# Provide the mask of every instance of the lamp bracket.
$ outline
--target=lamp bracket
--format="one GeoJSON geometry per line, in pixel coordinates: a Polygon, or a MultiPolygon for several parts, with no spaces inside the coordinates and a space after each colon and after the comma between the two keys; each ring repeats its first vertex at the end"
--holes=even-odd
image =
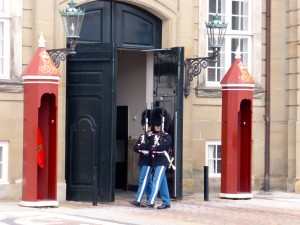
{"type": "Polygon", "coordinates": [[[75,39],[69,39],[69,44],[70,48],[66,48],[54,49],[47,50],[48,53],[52,60],[54,64],[57,68],[60,66],[60,62],[66,60],[66,56],[72,54],[76,54],[75,48],[77,43],[77,40],[75,39]]]}
{"type": "Polygon", "coordinates": [[[58,69],[59,66],[61,61],[65,61],[66,59],[66,57],[69,53],[69,49],[65,48],[60,48],[62,49],[55,49],[47,50],[48,53],[52,60],[54,64],[58,69]]]}
{"type": "Polygon", "coordinates": [[[209,62],[211,61],[215,61],[217,58],[219,54],[220,50],[220,48],[214,48],[213,52],[211,56],[205,57],[189,58],[185,59],[185,63],[186,71],[184,87],[183,88],[185,97],[187,97],[190,93],[190,84],[193,80],[193,78],[200,75],[203,68],[207,68],[209,62]]]}

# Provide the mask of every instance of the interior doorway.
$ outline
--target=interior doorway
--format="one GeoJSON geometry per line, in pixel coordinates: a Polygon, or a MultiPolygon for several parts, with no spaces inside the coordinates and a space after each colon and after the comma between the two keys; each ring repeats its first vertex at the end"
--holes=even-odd
{"type": "MultiPolygon", "coordinates": [[[[175,162],[178,169],[174,171],[171,169],[167,170],[168,183],[171,197],[181,199],[182,195],[182,112],[182,86],[183,78],[182,74],[183,70],[183,48],[176,47],[176,48],[167,49],[142,51],[136,50],[118,50],[118,59],[116,92],[116,101],[117,107],[127,107],[128,111],[124,113],[128,116],[127,126],[128,124],[128,148],[123,150],[127,154],[127,186],[126,190],[137,190],[139,175],[137,163],[139,155],[133,152],[133,146],[143,131],[141,124],[141,115],[144,110],[156,107],[161,107],[165,109],[170,113],[172,122],[170,128],[165,131],[171,134],[173,140],[172,155],[175,159],[175,162]]],[[[122,119],[127,119],[123,115],[122,119]]],[[[123,125],[125,121],[120,121],[123,125]]],[[[118,176],[118,171],[116,171],[116,176],[118,176]]]]}
{"type": "MultiPolygon", "coordinates": [[[[117,155],[125,155],[127,167],[125,169],[126,174],[117,167],[116,172],[116,177],[126,176],[126,190],[136,190],[138,182],[139,170],[137,166],[138,154],[133,152],[132,148],[140,134],[142,133],[141,118],[141,113],[147,106],[151,107],[151,102],[147,102],[147,91],[149,88],[147,85],[147,74],[151,75],[151,71],[147,71],[147,52],[122,49],[117,51],[118,57],[116,93],[116,104],[118,109],[121,108],[127,109],[127,111],[117,111],[125,115],[117,115],[117,117],[121,119],[117,122],[117,128],[123,126],[121,124],[127,125],[127,144],[121,154],[121,145],[118,149],[118,143],[120,144],[125,142],[125,140],[121,141],[117,137],[117,155]]],[[[116,188],[119,188],[119,185],[122,180],[116,180],[116,188]]],[[[148,95],[152,95],[148,91],[148,95]]],[[[120,164],[118,161],[116,165],[120,164]]]]}
{"type": "Polygon", "coordinates": [[[116,154],[115,158],[116,166],[115,187],[117,189],[122,189],[126,191],[128,190],[127,185],[127,175],[128,153],[128,106],[117,106],[116,135],[116,154]]]}

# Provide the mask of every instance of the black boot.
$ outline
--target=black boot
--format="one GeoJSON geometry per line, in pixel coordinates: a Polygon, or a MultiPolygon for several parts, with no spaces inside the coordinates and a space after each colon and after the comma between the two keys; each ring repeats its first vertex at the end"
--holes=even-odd
{"type": "Polygon", "coordinates": [[[157,209],[166,209],[172,207],[170,205],[162,204],[162,205],[157,207],[157,209]]]}
{"type": "Polygon", "coordinates": [[[145,205],[140,202],[134,201],[130,201],[129,203],[137,207],[145,207],[145,205]]]}

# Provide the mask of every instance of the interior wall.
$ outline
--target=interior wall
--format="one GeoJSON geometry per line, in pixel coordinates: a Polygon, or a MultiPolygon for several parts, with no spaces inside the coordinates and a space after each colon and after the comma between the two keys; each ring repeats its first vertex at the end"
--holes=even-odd
{"type": "Polygon", "coordinates": [[[150,109],[152,108],[153,100],[153,89],[154,83],[153,85],[154,73],[154,56],[153,52],[147,52],[146,60],[146,96],[147,108],[150,109]]]}
{"type": "Polygon", "coordinates": [[[118,58],[117,81],[117,106],[128,106],[128,117],[128,134],[130,139],[135,139],[142,133],[142,128],[140,123],[141,119],[141,113],[146,107],[146,53],[142,52],[126,51],[118,51],[118,58]]]}

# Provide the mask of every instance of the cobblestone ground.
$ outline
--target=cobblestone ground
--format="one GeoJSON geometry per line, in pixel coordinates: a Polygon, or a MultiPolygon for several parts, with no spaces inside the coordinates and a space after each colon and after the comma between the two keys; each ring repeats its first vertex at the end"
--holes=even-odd
{"type": "MultiPolygon", "coordinates": [[[[221,224],[256,225],[265,224],[269,225],[276,224],[300,224],[300,195],[280,192],[255,193],[253,198],[248,200],[238,200],[222,199],[215,195],[211,195],[209,201],[204,201],[202,195],[185,196],[183,200],[173,200],[170,209],[162,210],[144,208],[140,208],[129,205],[129,201],[134,198],[134,193],[130,192],[118,192],[114,203],[100,203],[96,206],[92,206],[92,203],[74,202],[63,202],[56,208],[33,208],[21,207],[16,203],[0,202],[0,225],[7,224],[37,224],[41,225],[45,224],[68,224],[76,225],[101,224],[106,225],[127,224],[160,225],[211,224],[221,224]],[[35,215],[42,215],[42,217],[36,218],[31,217],[35,215]],[[27,218],[31,216],[30,220],[27,218]]],[[[161,204],[159,199],[156,206],[161,204]]]]}
{"type": "MultiPolygon", "coordinates": [[[[116,202],[111,204],[99,204],[96,207],[100,210],[96,210],[102,218],[109,220],[122,221],[128,224],[161,224],[165,225],[170,224],[178,224],[182,225],[187,224],[238,224],[242,225],[251,224],[300,224],[300,195],[277,192],[271,193],[256,193],[253,199],[245,200],[231,200],[218,198],[218,196],[210,196],[210,201],[204,201],[202,195],[187,196],[182,200],[172,201],[171,208],[166,210],[148,209],[130,206],[128,202],[133,199],[134,194],[126,194],[119,193],[116,198],[116,202]]],[[[93,206],[83,209],[87,210],[86,215],[93,217],[93,212],[88,210],[93,206]]],[[[73,208],[79,203],[72,204],[73,208]]],[[[161,202],[158,200],[157,205],[161,202]]]]}

